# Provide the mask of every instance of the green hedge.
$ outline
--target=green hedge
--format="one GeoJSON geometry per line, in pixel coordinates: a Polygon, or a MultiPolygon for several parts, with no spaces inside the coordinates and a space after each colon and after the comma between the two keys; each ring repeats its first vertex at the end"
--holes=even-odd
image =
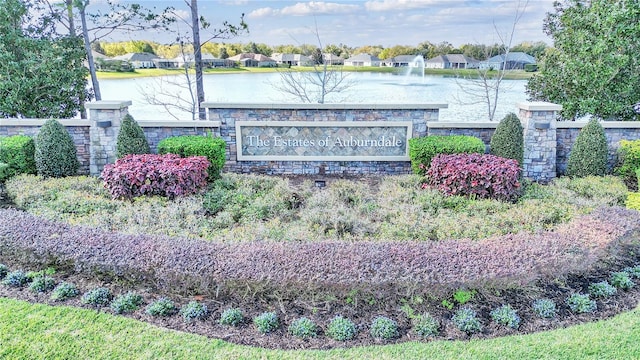
{"type": "Polygon", "coordinates": [[[208,171],[210,180],[218,178],[223,167],[226,161],[226,144],[224,140],[220,138],[208,136],[187,135],[183,136],[172,137],[161,140],[158,145],[158,154],[164,154],[171,153],[179,155],[183,157],[194,156],[205,156],[211,164],[208,171]]]}
{"type": "Polygon", "coordinates": [[[513,159],[517,161],[519,166],[523,167],[524,149],[524,143],[523,128],[519,119],[514,113],[508,113],[500,122],[491,138],[490,145],[491,154],[509,159],[513,159]]]}
{"type": "Polygon", "coordinates": [[[582,129],[578,135],[569,155],[567,163],[566,175],[570,177],[602,176],[606,174],[607,166],[608,146],[604,130],[602,126],[597,119],[593,118],[582,129]]]}
{"type": "Polygon", "coordinates": [[[485,153],[485,145],[481,139],[472,136],[458,135],[450,136],[431,136],[409,139],[409,153],[412,169],[414,173],[424,175],[427,169],[430,165],[433,157],[438,154],[476,153],[485,153]],[[421,169],[423,163],[427,168],[421,169]]]}
{"type": "Polygon", "coordinates": [[[0,138],[0,163],[4,163],[9,166],[3,172],[7,178],[19,174],[36,174],[35,151],[35,143],[33,138],[23,135],[16,135],[14,136],[0,138]]]}
{"type": "Polygon", "coordinates": [[[621,140],[620,145],[617,151],[618,159],[618,164],[615,171],[617,175],[621,176],[628,185],[636,184],[637,179],[636,170],[640,168],[640,140],[621,140]]]}

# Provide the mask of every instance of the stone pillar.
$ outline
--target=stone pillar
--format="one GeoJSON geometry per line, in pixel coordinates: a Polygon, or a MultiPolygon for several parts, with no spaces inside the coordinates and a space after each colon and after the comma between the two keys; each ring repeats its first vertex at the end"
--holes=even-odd
{"type": "Polygon", "coordinates": [[[556,125],[558,113],[562,109],[562,105],[544,102],[524,102],[518,104],[519,112],[519,117],[524,129],[524,153],[523,176],[528,179],[544,183],[548,182],[556,177],[556,149],[557,145],[556,134],[556,125]]]}
{"type": "Polygon", "coordinates": [[[123,117],[128,114],[128,107],[133,103],[130,101],[96,101],[85,104],[85,107],[89,110],[90,128],[90,175],[95,176],[99,176],[106,164],[114,163],[116,159],[116,144],[118,135],[123,117]]]}

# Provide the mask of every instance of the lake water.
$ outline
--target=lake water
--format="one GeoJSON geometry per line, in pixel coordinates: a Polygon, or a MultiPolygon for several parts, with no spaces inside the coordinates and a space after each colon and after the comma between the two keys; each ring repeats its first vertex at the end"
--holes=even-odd
{"type": "MultiPolygon", "coordinates": [[[[484,121],[488,120],[486,103],[478,103],[474,95],[479,93],[473,84],[450,77],[426,75],[427,76],[381,73],[349,73],[348,79],[352,85],[347,91],[327,96],[326,103],[414,104],[433,103],[448,103],[448,109],[441,109],[440,121],[484,121]]],[[[280,84],[281,76],[277,73],[235,73],[233,74],[210,74],[204,76],[205,97],[207,101],[230,103],[299,103],[299,100],[276,89],[274,84],[280,84]]],[[[103,100],[130,100],[134,103],[129,109],[130,114],[137,120],[171,120],[175,119],[161,106],[148,104],[144,99],[143,93],[158,94],[167,92],[188,98],[188,91],[174,82],[181,82],[183,77],[171,77],[159,78],[112,79],[100,81],[103,100]]],[[[500,120],[509,112],[517,112],[516,103],[526,101],[525,87],[526,80],[504,80],[500,87],[501,91],[494,120],[500,120]]],[[[190,120],[190,113],[179,112],[175,114],[181,119],[190,120]]],[[[175,97],[169,96],[166,102],[175,103],[175,97]]]]}

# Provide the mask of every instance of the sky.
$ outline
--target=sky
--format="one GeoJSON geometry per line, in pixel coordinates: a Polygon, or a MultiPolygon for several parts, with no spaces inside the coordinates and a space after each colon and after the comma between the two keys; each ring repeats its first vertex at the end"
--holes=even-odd
{"type": "MultiPolygon", "coordinates": [[[[512,45],[527,41],[544,41],[551,46],[551,41],[542,31],[543,20],[547,12],[553,11],[553,0],[531,0],[523,7],[525,1],[511,0],[354,0],[312,1],[222,0],[199,0],[198,4],[200,15],[204,16],[214,27],[220,27],[224,20],[236,25],[243,13],[250,33],[225,41],[237,43],[264,43],[271,46],[289,44],[295,45],[308,44],[318,45],[318,36],[323,46],[330,44],[343,44],[353,47],[369,45],[381,45],[386,48],[396,45],[416,46],[425,40],[435,44],[446,41],[457,47],[466,44],[483,44],[508,43],[508,39],[502,41],[500,37],[506,37],[511,33],[519,4],[522,17],[516,23],[512,45]]],[[[170,35],[155,33],[130,33],[118,35],[110,40],[150,40],[166,43],[172,42],[170,35]]],[[[162,9],[167,6],[174,6],[178,14],[189,20],[188,9],[183,0],[177,1],[137,1],[142,5],[151,8],[162,9]]],[[[183,33],[188,30],[184,23],[178,25],[183,33]]],[[[93,6],[100,6],[97,0],[93,6]]]]}

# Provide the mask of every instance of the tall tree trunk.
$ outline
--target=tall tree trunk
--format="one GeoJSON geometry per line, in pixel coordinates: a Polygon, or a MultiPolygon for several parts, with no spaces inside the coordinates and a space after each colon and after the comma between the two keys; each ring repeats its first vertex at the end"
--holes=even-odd
{"type": "Polygon", "coordinates": [[[81,5],[77,7],[79,11],[82,25],[82,30],[85,50],[87,54],[87,58],[91,77],[94,94],[95,99],[99,101],[102,100],[100,90],[99,83],[97,78],[95,65],[91,49],[86,18],[86,13],[85,9],[88,2],[88,0],[81,5]]]}
{"type": "Polygon", "coordinates": [[[191,13],[193,37],[193,41],[195,69],[197,99],[198,103],[197,105],[198,109],[198,118],[201,120],[206,120],[206,111],[201,105],[204,100],[203,75],[202,66],[202,59],[200,38],[200,34],[199,30],[200,26],[199,21],[199,17],[197,4],[197,0],[191,0],[191,13]]]}
{"type": "MultiPolygon", "coordinates": [[[[68,22],[69,20],[69,35],[74,38],[77,36],[75,27],[73,9],[73,0],[65,0],[65,4],[67,12],[68,22]]],[[[87,113],[84,105],[85,103],[84,92],[79,94],[80,108],[80,115],[81,119],[87,119],[87,113]]],[[[91,55],[89,53],[87,56],[91,55]]]]}

